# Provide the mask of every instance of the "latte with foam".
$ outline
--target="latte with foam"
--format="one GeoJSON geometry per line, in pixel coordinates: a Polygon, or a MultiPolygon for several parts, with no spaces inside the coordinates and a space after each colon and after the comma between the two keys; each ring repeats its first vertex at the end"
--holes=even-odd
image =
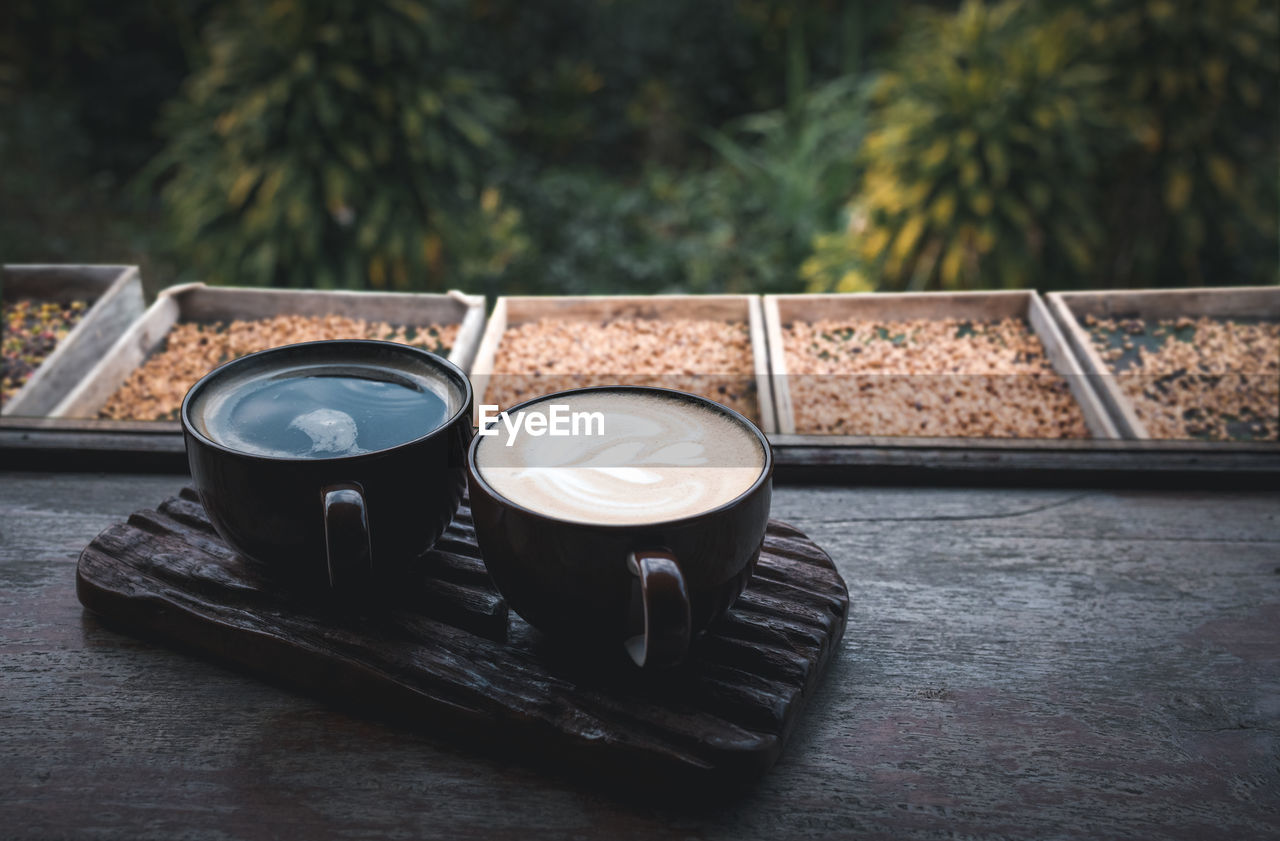
{"type": "Polygon", "coordinates": [[[728,503],[749,490],[765,470],[766,456],[757,434],[730,414],[674,394],[606,390],[550,395],[520,411],[554,416],[552,411],[591,418],[580,424],[563,424],[572,434],[516,434],[514,430],[535,427],[498,424],[477,445],[475,460],[480,476],[494,491],[514,503],[550,517],[576,522],[632,525],[663,522],[699,514],[728,503]]]}

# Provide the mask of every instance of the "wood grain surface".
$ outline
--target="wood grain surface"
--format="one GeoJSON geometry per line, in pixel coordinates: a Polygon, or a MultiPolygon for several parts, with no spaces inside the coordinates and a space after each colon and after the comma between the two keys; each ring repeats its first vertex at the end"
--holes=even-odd
{"type": "Polygon", "coordinates": [[[618,645],[566,647],[537,633],[508,609],[486,574],[466,501],[414,576],[372,599],[348,602],[291,593],[270,580],[269,571],[227,549],[214,531],[192,488],[182,492],[99,533],[80,555],[75,583],[79,600],[107,622],[169,645],[184,646],[257,674],[337,701],[354,710],[381,712],[434,729],[465,729],[470,740],[486,737],[498,747],[555,754],[599,768],[637,788],[720,784],[760,775],[775,762],[844,631],[849,596],[828,555],[784,522],[770,521],[755,573],[730,613],[693,642],[687,661],[675,670],[639,672],[618,645]]]}
{"type": "Polygon", "coordinates": [[[1280,824],[1280,492],[946,489],[782,486],[775,493],[774,516],[796,524],[832,555],[852,594],[846,639],[777,765],[752,788],[734,797],[642,797],[502,751],[483,753],[400,722],[374,720],[105,627],[74,598],[75,559],[92,537],[131,512],[177,491],[176,477],[0,472],[0,837],[159,839],[360,838],[883,838],[1275,838],[1280,824]]]}

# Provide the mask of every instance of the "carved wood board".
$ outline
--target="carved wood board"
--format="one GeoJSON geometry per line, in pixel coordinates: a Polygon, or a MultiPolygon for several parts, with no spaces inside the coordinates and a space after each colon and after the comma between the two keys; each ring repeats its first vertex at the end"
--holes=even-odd
{"type": "Polygon", "coordinates": [[[735,784],[759,776],[776,761],[844,631],[848,607],[847,588],[826,553],[786,523],[771,520],[755,575],[731,612],[695,642],[687,663],[669,672],[650,674],[634,669],[618,645],[606,651],[572,649],[535,631],[508,608],[485,574],[466,501],[437,546],[424,557],[423,576],[388,602],[362,608],[342,607],[278,591],[261,568],[230,551],[213,531],[194,491],[188,487],[153,510],[140,511],[102,532],[82,551],[77,568],[77,593],[82,604],[119,628],[244,668],[267,679],[329,699],[357,713],[372,713],[531,760],[613,774],[618,780],[665,785],[691,780],[735,784]]]}

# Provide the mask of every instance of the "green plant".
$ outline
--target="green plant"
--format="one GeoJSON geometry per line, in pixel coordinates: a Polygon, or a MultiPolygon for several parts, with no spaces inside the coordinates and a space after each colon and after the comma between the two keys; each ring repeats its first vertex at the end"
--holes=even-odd
{"type": "Polygon", "coordinates": [[[1105,149],[1113,122],[1105,98],[1106,72],[1086,56],[1081,16],[1073,9],[1039,17],[1013,1],[989,5],[969,0],[954,14],[927,12],[891,67],[875,84],[868,133],[859,157],[865,167],[843,232],[821,236],[802,270],[810,290],[860,291],[877,287],[910,290],[1069,285],[1088,280],[1102,232],[1095,214],[1099,150],[1105,149]]]}
{"type": "Polygon", "coordinates": [[[1091,0],[1088,36],[1093,51],[1112,68],[1110,94],[1124,115],[1131,142],[1104,170],[1109,193],[1104,214],[1111,235],[1101,266],[1109,281],[1126,286],[1274,282],[1277,278],[1278,173],[1280,169],[1280,7],[1270,0],[1091,0]]]}
{"type": "Polygon", "coordinates": [[[833,0],[650,0],[623,2],[612,0],[489,0],[472,4],[471,50],[521,104],[513,135],[523,157],[546,166],[590,166],[630,180],[651,166],[701,169],[713,159],[702,140],[706,131],[746,115],[785,107],[804,97],[812,86],[861,70],[868,53],[888,39],[891,27],[900,17],[895,4],[863,4],[833,0]]]}
{"type": "Polygon", "coordinates": [[[719,244],[721,267],[739,291],[790,292],[799,287],[799,268],[810,252],[814,238],[833,227],[856,171],[855,155],[865,130],[865,96],[858,76],[841,77],[809,91],[787,107],[736,120],[727,130],[707,134],[708,141],[719,154],[719,174],[705,184],[707,194],[720,197],[718,210],[731,228],[733,236],[719,244]]]}
{"type": "Polygon", "coordinates": [[[498,213],[496,192],[480,207],[487,171],[501,150],[500,130],[509,110],[508,102],[459,65],[449,37],[458,0],[340,0],[249,2],[234,4],[206,33],[207,63],[193,74],[164,120],[169,143],[146,175],[163,183],[162,200],[172,223],[172,247],[193,274],[214,282],[286,286],[420,289],[465,283],[458,270],[477,265],[488,272],[488,260],[466,249],[492,247],[491,237],[477,231],[494,224],[510,227],[509,214],[498,213]]]}
{"type": "Polygon", "coordinates": [[[857,80],[848,78],[829,83],[806,96],[798,109],[777,109],[735,121],[723,130],[705,134],[716,155],[712,166],[695,170],[652,166],[626,182],[602,171],[563,167],[515,177],[508,190],[511,201],[520,208],[529,241],[501,290],[578,293],[607,292],[793,292],[799,284],[798,269],[816,232],[831,228],[841,206],[862,127],[862,98],[857,80]]]}

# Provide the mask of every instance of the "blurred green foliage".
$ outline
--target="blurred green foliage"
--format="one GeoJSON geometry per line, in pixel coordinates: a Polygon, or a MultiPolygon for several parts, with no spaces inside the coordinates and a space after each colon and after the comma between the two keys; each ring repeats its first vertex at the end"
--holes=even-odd
{"type": "Polygon", "coordinates": [[[155,126],[158,108],[178,91],[198,42],[197,34],[216,0],[151,0],[89,6],[78,0],[6,0],[0,3],[0,260],[8,262],[147,262],[153,243],[151,214],[130,199],[125,184],[163,145],[155,126]]]}
{"type": "Polygon", "coordinates": [[[0,4],[0,113],[21,122],[41,119],[40,112],[60,111],[70,123],[48,139],[56,146],[64,136],[70,147],[82,143],[91,146],[87,162],[97,171],[119,178],[136,170],[154,155],[162,143],[154,128],[158,106],[176,94],[199,48],[199,32],[216,8],[219,0],[148,0],[92,5],[76,0],[7,0],[0,4]],[[70,138],[66,130],[74,130],[80,137],[70,138]]]}
{"type": "Polygon", "coordinates": [[[85,262],[85,252],[107,253],[122,240],[130,240],[133,234],[130,225],[115,213],[113,197],[118,186],[111,172],[91,167],[92,144],[64,100],[46,95],[26,97],[22,108],[0,109],[0,223],[0,262],[85,262]]]}
{"type": "Polygon", "coordinates": [[[1277,279],[1277,67],[1275,3],[1196,0],[1099,0],[1077,5],[968,2],[955,13],[925,12],[874,89],[869,133],[859,155],[863,169],[844,230],[820,236],[803,272],[809,289],[851,291],[878,289],[1037,288],[1264,283],[1277,279]]]}
{"type": "Polygon", "coordinates": [[[1110,234],[1098,275],[1105,283],[1143,285],[1264,283],[1276,281],[1280,188],[1280,4],[1268,0],[1090,0],[1089,48],[1111,71],[1109,93],[1124,118],[1129,144],[1110,160],[1101,180],[1107,185],[1102,219],[1110,234]]]}
{"type": "Polygon", "coordinates": [[[655,165],[624,181],[598,170],[564,167],[515,178],[510,199],[524,210],[525,226],[536,245],[514,267],[502,289],[586,294],[593,292],[782,292],[794,289],[797,268],[809,253],[814,236],[830,226],[846,196],[852,159],[862,131],[860,87],[843,77],[810,93],[796,109],[782,108],[746,117],[705,135],[705,140],[720,156],[719,164],[691,172],[655,165]]]}
{"type": "Polygon", "coordinates": [[[1083,40],[1073,37],[1081,17],[1072,10],[1028,25],[1028,8],[1014,0],[990,6],[970,0],[956,14],[928,13],[895,63],[873,86],[871,129],[859,154],[864,169],[844,233],[819,238],[817,250],[802,270],[813,288],[857,292],[879,287],[910,290],[1053,285],[1088,276],[1102,232],[1093,214],[1099,153],[1112,129],[1104,98],[1105,72],[1085,58],[1083,40]]]}
{"type": "Polygon", "coordinates": [[[841,0],[580,0],[485,0],[473,3],[472,51],[502,79],[502,84],[521,104],[512,132],[513,142],[529,160],[551,165],[590,166],[612,173],[632,175],[647,167],[703,165],[715,159],[701,139],[709,127],[718,127],[748,114],[776,109],[806,93],[809,80],[823,81],[862,69],[868,54],[889,42],[898,16],[892,8],[874,9],[841,0]]]}
{"type": "Polygon", "coordinates": [[[872,4],[825,0],[321,0],[150,0],[88,5],[69,0],[12,0],[0,6],[0,247],[5,260],[149,261],[162,279],[325,287],[537,292],[758,291],[1175,285],[1268,282],[1277,278],[1277,190],[1280,186],[1276,4],[1267,0],[1117,0],[872,4]]]}
{"type": "Polygon", "coordinates": [[[424,289],[456,283],[459,269],[475,257],[469,250],[493,251],[483,228],[503,224],[502,214],[478,212],[487,174],[498,158],[508,101],[458,64],[450,48],[448,15],[459,5],[445,0],[274,0],[265,4],[248,0],[208,29],[205,44],[210,60],[193,75],[164,119],[171,140],[154,164],[176,247],[194,271],[213,282],[325,288],[424,289]]]}
{"type": "MultiPolygon", "coordinates": [[[[790,288],[815,232],[829,228],[840,206],[861,121],[843,104],[857,77],[833,96],[825,81],[862,68],[894,37],[897,13],[829,0],[705,0],[552,0],[534,5],[510,0],[428,0],[429,19],[405,20],[403,4],[155,0],[131,5],[130,22],[144,48],[167,31],[190,67],[157,69],[148,90],[166,88],[167,95],[102,91],[97,107],[114,109],[152,144],[145,171],[99,154],[118,140],[85,144],[84,166],[68,174],[66,192],[93,177],[116,183],[133,177],[137,202],[113,186],[106,191],[111,212],[133,230],[134,246],[167,259],[171,278],[273,284],[602,291],[655,288],[790,288]],[[400,40],[390,56],[371,52],[389,26],[400,40]],[[465,123],[484,129],[484,143],[456,128],[465,123]],[[300,56],[309,52],[326,58],[308,65],[300,56]],[[423,90],[432,101],[430,113],[421,108],[423,90]]],[[[115,47],[110,11],[87,8],[73,21],[40,12],[38,0],[20,0],[43,41],[69,41],[58,59],[91,68],[115,47]]],[[[77,109],[76,83],[59,86],[30,73],[25,88],[54,89],[77,109]]],[[[48,235],[25,242],[24,259],[50,252],[48,235]]],[[[30,181],[51,183],[56,173],[36,160],[30,181]]],[[[72,238],[90,252],[72,259],[99,259],[101,241],[72,238]]],[[[42,64],[37,48],[17,64],[42,64]]]]}

